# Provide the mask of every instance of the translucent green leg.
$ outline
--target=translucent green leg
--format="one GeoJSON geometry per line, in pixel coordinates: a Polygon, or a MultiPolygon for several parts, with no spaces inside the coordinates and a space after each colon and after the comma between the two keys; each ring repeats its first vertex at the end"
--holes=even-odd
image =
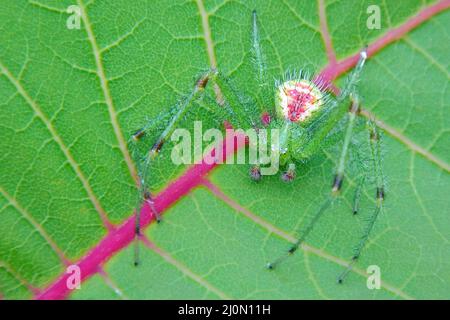
{"type": "Polygon", "coordinates": [[[348,111],[349,102],[352,103],[352,99],[357,98],[357,85],[359,78],[367,57],[367,54],[365,48],[360,54],[359,60],[355,68],[346,79],[344,88],[343,88],[335,101],[331,103],[329,108],[309,126],[308,131],[309,135],[313,137],[302,149],[302,153],[305,155],[313,155],[323,143],[327,136],[330,132],[348,111]]]}
{"type": "Polygon", "coordinates": [[[160,215],[155,208],[152,196],[146,185],[149,168],[152,162],[159,153],[165,142],[171,135],[179,122],[186,114],[192,106],[194,101],[200,97],[203,93],[205,88],[209,81],[213,79],[216,74],[216,70],[210,70],[202,75],[196,83],[193,90],[185,99],[181,101],[173,111],[173,115],[169,119],[165,120],[164,118],[149,121],[145,126],[132,135],[130,146],[132,154],[138,165],[139,183],[140,181],[139,192],[140,196],[135,211],[135,258],[134,263],[137,267],[140,261],[139,254],[139,239],[141,235],[141,211],[145,202],[149,205],[157,221],[160,222],[160,215]],[[163,131],[150,150],[145,156],[143,160],[139,155],[137,145],[145,136],[148,132],[156,129],[154,128],[162,125],[157,122],[162,119],[163,124],[163,131]]]}
{"type": "Polygon", "coordinates": [[[252,14],[252,22],[251,45],[251,54],[252,58],[251,60],[255,74],[256,81],[258,85],[258,91],[256,95],[258,100],[259,110],[259,114],[265,111],[269,111],[273,112],[272,108],[273,106],[273,96],[270,84],[268,79],[267,72],[267,66],[265,57],[263,53],[260,38],[259,22],[256,10],[254,10],[252,14]]]}
{"type": "Polygon", "coordinates": [[[352,211],[355,216],[359,211],[360,207],[360,201],[362,192],[367,176],[367,170],[365,170],[365,167],[360,157],[359,151],[357,149],[356,154],[357,156],[358,166],[361,172],[361,176],[358,180],[357,186],[354,195],[353,200],[352,211]]]}
{"type": "Polygon", "coordinates": [[[265,266],[269,269],[273,269],[284,260],[297,251],[297,250],[309,234],[313,229],[315,225],[323,214],[331,205],[336,199],[339,196],[344,177],[344,171],[350,143],[357,114],[359,107],[359,100],[357,96],[354,96],[352,105],[348,113],[348,117],[347,128],[346,128],[344,141],[337,168],[334,178],[331,192],[328,196],[325,201],[317,211],[308,223],[300,232],[301,236],[288,250],[285,254],[281,256],[272,262],[269,263],[265,266]]]}
{"type": "Polygon", "coordinates": [[[346,80],[344,87],[338,97],[337,96],[338,101],[341,101],[345,99],[349,95],[357,93],[356,87],[358,82],[360,78],[360,75],[363,69],[363,67],[367,58],[367,48],[364,48],[360,53],[360,57],[357,63],[357,64],[346,80]]]}
{"type": "Polygon", "coordinates": [[[244,97],[236,87],[232,80],[225,76],[223,73],[219,72],[216,78],[216,82],[225,99],[225,107],[229,109],[232,115],[230,121],[235,128],[245,129],[244,130],[251,128],[256,128],[260,127],[260,122],[258,109],[255,107],[255,103],[248,98],[250,97],[244,97]]]}
{"type": "Polygon", "coordinates": [[[338,282],[342,283],[360,256],[368,240],[370,234],[379,215],[383,210],[383,204],[385,196],[384,185],[384,178],[382,168],[381,146],[380,139],[380,134],[374,122],[370,120],[370,140],[371,152],[376,182],[376,205],[373,214],[369,218],[362,237],[360,241],[356,247],[350,263],[348,267],[342,273],[338,278],[338,282]]]}

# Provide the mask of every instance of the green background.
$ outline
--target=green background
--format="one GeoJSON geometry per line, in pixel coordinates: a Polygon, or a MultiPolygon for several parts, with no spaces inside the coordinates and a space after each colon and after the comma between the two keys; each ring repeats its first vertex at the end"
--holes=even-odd
{"type": "MultiPolygon", "coordinates": [[[[117,225],[132,215],[135,195],[131,161],[127,160],[126,139],[148,119],[165,110],[191,89],[196,75],[214,64],[234,79],[244,93],[250,94],[255,87],[250,62],[251,11],[256,8],[260,18],[262,43],[271,76],[278,77],[287,69],[307,66],[319,71],[328,63],[319,20],[319,2],[307,0],[215,1],[121,1],[2,0],[0,14],[0,295],[3,299],[33,298],[33,290],[44,288],[65,271],[62,256],[76,262],[107,233],[101,215],[117,225]],[[68,30],[66,7],[78,4],[84,12],[80,30],[68,30]]],[[[79,299],[94,298],[124,299],[129,298],[259,298],[282,299],[311,298],[395,298],[450,298],[450,143],[449,88],[450,12],[446,11],[433,17],[371,57],[366,66],[360,85],[363,106],[392,130],[383,136],[385,176],[388,181],[386,207],[355,270],[343,285],[336,284],[336,277],[350,257],[374,204],[374,189],[371,184],[364,191],[361,214],[355,217],[350,212],[356,177],[350,165],[342,199],[320,220],[303,249],[272,273],[264,269],[265,263],[283,251],[297,234],[296,230],[315,212],[328,192],[339,146],[332,146],[298,169],[298,178],[290,185],[282,184],[277,177],[269,177],[257,185],[248,180],[247,166],[221,166],[210,176],[210,180],[251,215],[236,210],[203,187],[196,189],[164,214],[164,224],[150,226],[145,233],[159,250],[143,249],[143,265],[137,269],[132,266],[132,247],[124,249],[103,266],[105,274],[91,277],[70,297],[79,299]],[[381,267],[382,286],[380,290],[367,290],[365,268],[374,264],[381,267]]],[[[433,1],[372,1],[336,0],[324,2],[330,36],[338,61],[354,54],[430,5],[433,1]],[[375,3],[381,7],[381,30],[366,29],[366,6],[375,3]]],[[[184,170],[169,164],[167,153],[155,165],[154,190],[160,190],[184,170]]]]}

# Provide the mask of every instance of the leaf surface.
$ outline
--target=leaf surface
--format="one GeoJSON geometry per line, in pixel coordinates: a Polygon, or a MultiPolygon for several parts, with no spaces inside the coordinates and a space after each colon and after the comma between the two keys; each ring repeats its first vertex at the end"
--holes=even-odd
{"type": "MultiPolygon", "coordinates": [[[[66,297],[70,292],[57,285],[64,284],[66,266],[82,261],[84,282],[70,297],[78,299],[255,298],[287,299],[300,298],[367,298],[371,299],[450,298],[450,202],[448,195],[450,191],[449,42],[450,1],[379,1],[382,21],[381,30],[368,30],[366,9],[373,1],[303,1],[283,0],[261,1],[133,1],[76,1],[82,12],[81,30],[66,29],[67,9],[73,1],[11,0],[4,3],[0,15],[0,151],[0,298],[66,297]],[[351,203],[358,176],[354,166],[349,166],[342,199],[320,220],[302,249],[278,268],[270,272],[263,267],[299,236],[298,227],[305,224],[330,191],[330,184],[340,145],[330,146],[298,170],[298,178],[290,185],[281,183],[278,176],[268,177],[257,185],[248,180],[248,166],[225,165],[191,176],[191,184],[182,182],[188,168],[171,165],[169,147],[153,167],[153,189],[163,195],[157,199],[164,208],[164,223],[146,228],[142,266],[133,268],[132,215],[135,204],[135,168],[127,147],[128,136],[146,121],[174,104],[191,89],[197,74],[214,65],[232,77],[242,92],[251,96],[255,89],[250,62],[251,11],[256,8],[261,22],[261,37],[270,75],[277,78],[287,69],[307,67],[317,71],[323,70],[339,87],[356,54],[368,43],[370,56],[359,85],[365,111],[374,115],[383,131],[385,177],[388,182],[386,208],[376,224],[363,255],[343,286],[336,284],[336,277],[346,266],[374,205],[374,188],[371,184],[363,192],[361,215],[351,216],[351,203]],[[381,290],[368,290],[366,269],[371,264],[381,268],[381,290]]],[[[194,113],[181,124],[192,129],[192,120],[203,116],[194,113]]]]}

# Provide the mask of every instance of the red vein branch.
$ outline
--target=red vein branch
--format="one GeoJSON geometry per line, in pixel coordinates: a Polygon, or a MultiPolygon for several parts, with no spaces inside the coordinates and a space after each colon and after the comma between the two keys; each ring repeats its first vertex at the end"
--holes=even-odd
{"type": "MultiPolygon", "coordinates": [[[[368,57],[372,56],[386,46],[398,40],[406,34],[434,16],[450,7],[450,0],[442,0],[437,3],[426,8],[400,26],[389,31],[373,43],[368,46],[368,57]]],[[[321,75],[323,78],[330,81],[335,79],[356,65],[359,58],[359,51],[358,53],[342,60],[336,63],[331,62],[322,70],[321,75]]]]}
{"type": "MultiPolygon", "coordinates": [[[[85,280],[98,272],[98,267],[107,261],[116,253],[123,249],[134,240],[135,222],[135,217],[133,216],[128,219],[120,226],[107,235],[92,249],[75,264],[81,269],[81,279],[85,280]]],[[[163,213],[179,199],[186,195],[193,189],[202,183],[205,176],[219,165],[217,163],[209,164],[204,161],[200,164],[194,165],[187,170],[182,176],[173,182],[164,190],[155,197],[154,202],[155,207],[158,212],[163,213]]],[[[41,293],[35,296],[36,299],[63,299],[70,293],[70,289],[66,285],[69,274],[63,273],[41,293]]],[[[237,137],[231,136],[226,138],[221,146],[223,161],[245,145],[244,139],[240,139],[237,137]]],[[[154,216],[150,207],[146,203],[141,212],[141,223],[143,228],[147,226],[154,220],[154,216]]],[[[215,157],[216,153],[213,149],[210,157],[215,157]]]]}

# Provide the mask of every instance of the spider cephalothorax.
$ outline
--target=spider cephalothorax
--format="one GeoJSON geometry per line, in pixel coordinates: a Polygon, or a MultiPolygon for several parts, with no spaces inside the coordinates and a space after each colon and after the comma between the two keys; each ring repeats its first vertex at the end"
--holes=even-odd
{"type": "MultiPolygon", "coordinates": [[[[161,135],[153,144],[151,150],[143,157],[135,152],[142,184],[140,190],[140,200],[136,212],[136,250],[135,265],[139,262],[138,249],[140,230],[140,211],[142,203],[149,205],[155,216],[160,218],[154,207],[147,183],[147,175],[150,164],[180,122],[193,107],[202,107],[221,121],[243,130],[254,129],[259,132],[263,129],[277,129],[278,142],[271,146],[272,151],[279,156],[279,165],[285,168],[281,176],[282,180],[289,182],[295,178],[297,169],[302,167],[307,160],[320,151],[325,141],[340,127],[337,123],[344,123],[346,127],[342,144],[342,151],[338,160],[331,190],[326,200],[309,222],[302,226],[301,237],[279,258],[266,265],[271,270],[288,256],[296,251],[311,231],[318,220],[338,196],[344,179],[344,170],[355,123],[359,108],[359,98],[357,90],[357,84],[367,56],[366,49],[361,50],[358,62],[347,78],[345,85],[337,96],[332,96],[328,91],[328,83],[305,72],[288,72],[273,86],[267,75],[265,59],[261,49],[257,15],[255,10],[252,15],[251,59],[255,70],[255,79],[259,89],[251,94],[257,96],[254,100],[249,102],[223,73],[213,69],[204,73],[196,83],[191,93],[174,108],[168,117],[163,115],[155,120],[151,120],[130,139],[132,145],[141,140],[150,129],[161,128],[161,135]],[[218,99],[203,99],[206,86],[213,83],[218,99]]],[[[347,269],[338,278],[341,283],[359,257],[367,241],[375,221],[383,208],[384,194],[384,183],[382,171],[380,151],[380,136],[376,126],[370,121],[370,144],[376,184],[376,207],[367,224],[364,235],[357,246],[347,269]]],[[[250,177],[257,181],[263,178],[262,170],[264,163],[258,163],[250,168],[250,177]]],[[[355,192],[353,212],[357,213],[360,194],[367,172],[364,173],[355,192]]]]}

